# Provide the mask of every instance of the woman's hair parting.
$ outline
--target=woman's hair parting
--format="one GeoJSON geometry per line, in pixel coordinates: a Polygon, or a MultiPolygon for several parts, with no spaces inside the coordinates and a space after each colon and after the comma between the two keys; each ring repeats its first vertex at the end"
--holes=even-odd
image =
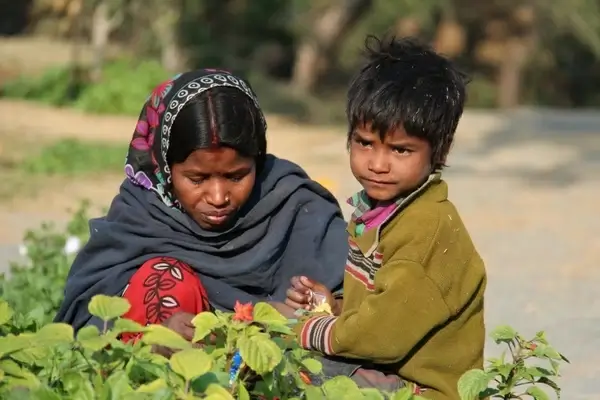
{"type": "Polygon", "coordinates": [[[251,98],[239,89],[227,86],[218,86],[203,92],[188,102],[177,115],[172,125],[167,160],[169,165],[184,162],[193,151],[200,149],[222,146],[233,148],[241,154],[255,159],[257,172],[261,172],[266,156],[266,133],[261,110],[251,98]]]}
{"type": "Polygon", "coordinates": [[[367,63],[352,80],[347,95],[347,106],[346,111],[349,123],[348,143],[355,129],[366,125],[383,138],[387,133],[403,127],[407,134],[427,140],[432,149],[432,161],[436,168],[442,168],[453,141],[455,131],[464,109],[467,79],[466,75],[459,71],[451,61],[435,52],[432,48],[412,38],[396,38],[380,39],[374,36],[368,36],[365,42],[367,63]]]}

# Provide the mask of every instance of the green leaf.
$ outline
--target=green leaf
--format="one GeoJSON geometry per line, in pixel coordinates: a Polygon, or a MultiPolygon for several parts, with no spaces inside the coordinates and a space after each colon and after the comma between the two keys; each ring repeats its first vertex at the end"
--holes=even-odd
{"type": "Polygon", "coordinates": [[[0,299],[0,325],[3,325],[10,321],[14,313],[13,311],[8,304],[8,303],[0,299]]]}
{"type": "Polygon", "coordinates": [[[93,325],[89,325],[80,329],[77,334],[77,340],[82,347],[90,351],[95,352],[100,350],[106,347],[110,344],[110,339],[105,336],[101,336],[99,331],[97,327],[93,325]]]}
{"type": "Polygon", "coordinates": [[[313,386],[307,386],[305,389],[305,399],[308,400],[323,400],[326,398],[321,388],[313,386]]]}
{"type": "Polygon", "coordinates": [[[216,315],[211,312],[202,312],[194,317],[192,320],[192,324],[195,328],[195,332],[192,341],[194,343],[201,341],[212,332],[216,328],[221,325],[219,320],[216,315]]]}
{"type": "Polygon", "coordinates": [[[479,369],[472,369],[461,376],[458,382],[457,386],[459,394],[461,400],[474,400],[479,399],[479,395],[487,388],[492,377],[484,371],[479,369]]]}
{"type": "Polygon", "coordinates": [[[301,361],[301,363],[310,373],[315,374],[319,374],[322,370],[322,363],[317,360],[313,358],[306,358],[301,361]]]}
{"type": "Polygon", "coordinates": [[[394,393],[394,394],[391,398],[391,400],[412,400],[413,398],[413,391],[408,388],[403,388],[398,391],[394,393]]]}
{"type": "Polygon", "coordinates": [[[68,343],[73,342],[74,338],[74,331],[72,326],[68,324],[62,323],[52,323],[42,327],[36,334],[36,341],[39,343],[49,344],[52,343],[68,343]]]}
{"type": "Polygon", "coordinates": [[[146,331],[146,327],[132,320],[125,318],[118,318],[114,323],[112,330],[112,334],[118,335],[124,333],[140,333],[146,331]]]}
{"type": "Polygon", "coordinates": [[[250,395],[249,393],[243,384],[240,383],[238,386],[238,390],[237,397],[238,400],[251,400],[250,395]]]}
{"type": "Polygon", "coordinates": [[[39,387],[39,388],[32,392],[31,393],[31,397],[28,398],[31,400],[63,400],[63,397],[62,397],[51,389],[47,387],[39,387]]]}
{"type": "Polygon", "coordinates": [[[253,319],[255,322],[262,323],[268,325],[276,324],[279,325],[285,325],[288,319],[278,312],[274,307],[267,303],[262,302],[255,305],[253,311],[253,319]]]}
{"type": "Polygon", "coordinates": [[[96,326],[92,325],[87,325],[89,326],[85,326],[78,331],[77,336],[77,340],[79,341],[97,337],[101,335],[100,334],[99,330],[96,326]]]}
{"type": "Polygon", "coordinates": [[[268,337],[262,336],[242,336],[238,341],[241,357],[248,366],[250,368],[258,374],[263,375],[272,371],[281,362],[283,355],[282,350],[272,341],[268,337]]]}
{"type": "Polygon", "coordinates": [[[125,298],[102,295],[96,295],[91,300],[88,307],[90,313],[104,321],[108,321],[122,316],[129,311],[130,307],[129,302],[125,298]]]}
{"type": "Polygon", "coordinates": [[[212,384],[208,386],[208,387],[205,393],[207,395],[204,400],[235,400],[233,396],[225,389],[221,386],[217,384],[212,384]]]}
{"type": "Polygon", "coordinates": [[[66,373],[62,378],[62,383],[65,390],[68,394],[68,398],[78,399],[85,400],[93,400],[96,398],[92,384],[88,377],[78,373],[74,372],[66,373]]]}
{"type": "Polygon", "coordinates": [[[23,377],[27,370],[21,368],[21,366],[14,361],[9,359],[5,359],[0,361],[0,370],[4,371],[5,374],[10,375],[14,377],[23,377]]]}
{"type": "Polygon", "coordinates": [[[46,346],[34,346],[22,349],[16,352],[14,352],[9,356],[13,359],[24,364],[31,365],[37,364],[43,360],[47,359],[50,354],[50,348],[46,346]]]}
{"type": "Polygon", "coordinates": [[[173,349],[181,350],[182,349],[190,349],[193,345],[177,333],[172,330],[161,325],[150,325],[142,337],[142,342],[151,345],[158,345],[167,347],[173,349]]]}
{"type": "Polygon", "coordinates": [[[532,387],[527,388],[526,393],[530,395],[535,400],[550,400],[550,398],[547,393],[545,393],[541,388],[534,386],[530,386],[532,387]]]}
{"type": "Polygon", "coordinates": [[[7,354],[26,348],[28,348],[34,344],[33,337],[32,335],[25,335],[23,334],[18,336],[8,335],[4,337],[0,337],[0,356],[7,354]]]}
{"type": "Polygon", "coordinates": [[[136,389],[136,392],[143,393],[153,393],[166,388],[168,387],[167,383],[163,378],[159,378],[149,383],[141,385],[136,389]]]}
{"type": "Polygon", "coordinates": [[[336,399],[346,399],[350,400],[357,399],[362,399],[363,395],[357,385],[353,380],[348,377],[344,376],[337,376],[333,378],[324,382],[322,388],[327,398],[336,399]]]}
{"type": "Polygon", "coordinates": [[[544,384],[550,387],[556,392],[560,392],[561,389],[560,388],[557,383],[547,377],[543,376],[545,377],[540,377],[537,383],[544,384]]]}
{"type": "Polygon", "coordinates": [[[183,350],[174,354],[171,358],[169,363],[173,371],[181,375],[186,381],[190,381],[195,378],[205,374],[211,370],[213,364],[213,360],[207,353],[200,349],[190,349],[186,350],[183,350]]]}
{"type": "Polygon", "coordinates": [[[104,385],[105,390],[109,396],[103,397],[108,399],[115,400],[123,399],[127,395],[133,392],[133,388],[131,386],[129,382],[129,378],[124,370],[114,372],[109,376],[104,385]]]}
{"type": "Polygon", "coordinates": [[[365,388],[360,390],[365,400],[385,400],[385,398],[382,393],[378,390],[373,388],[365,388]]]}
{"type": "Polygon", "coordinates": [[[493,340],[497,343],[502,342],[509,342],[517,338],[518,334],[512,327],[506,325],[502,325],[497,327],[492,331],[490,335],[493,340]]]}

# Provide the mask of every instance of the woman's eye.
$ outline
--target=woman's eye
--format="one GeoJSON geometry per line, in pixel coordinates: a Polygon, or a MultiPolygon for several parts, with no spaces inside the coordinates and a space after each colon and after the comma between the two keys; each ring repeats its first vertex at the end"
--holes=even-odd
{"type": "Polygon", "coordinates": [[[205,179],[206,178],[200,178],[194,177],[196,178],[188,178],[192,184],[197,185],[199,185],[203,183],[205,179]]]}

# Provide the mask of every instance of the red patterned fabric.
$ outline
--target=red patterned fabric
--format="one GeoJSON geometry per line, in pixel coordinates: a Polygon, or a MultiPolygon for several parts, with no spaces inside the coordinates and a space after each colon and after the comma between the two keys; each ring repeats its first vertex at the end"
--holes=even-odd
{"type": "MultiPolygon", "coordinates": [[[[200,280],[191,267],[184,263],[169,257],[156,257],[145,262],[132,277],[121,295],[130,302],[132,308],[123,316],[143,325],[152,324],[159,324],[163,322],[175,313],[181,311],[196,314],[211,309],[205,290],[200,280]]],[[[121,338],[125,341],[138,339],[139,335],[126,334],[121,338]]]]}

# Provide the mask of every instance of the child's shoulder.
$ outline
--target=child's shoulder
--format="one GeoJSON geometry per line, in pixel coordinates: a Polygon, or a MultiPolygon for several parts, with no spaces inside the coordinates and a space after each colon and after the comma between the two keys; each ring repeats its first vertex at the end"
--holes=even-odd
{"type": "Polygon", "coordinates": [[[447,197],[447,184],[442,181],[413,201],[397,214],[383,230],[380,243],[386,254],[402,253],[407,255],[412,253],[415,260],[425,257],[428,252],[435,251],[437,244],[449,242],[466,232],[461,218],[455,206],[447,197]]]}

